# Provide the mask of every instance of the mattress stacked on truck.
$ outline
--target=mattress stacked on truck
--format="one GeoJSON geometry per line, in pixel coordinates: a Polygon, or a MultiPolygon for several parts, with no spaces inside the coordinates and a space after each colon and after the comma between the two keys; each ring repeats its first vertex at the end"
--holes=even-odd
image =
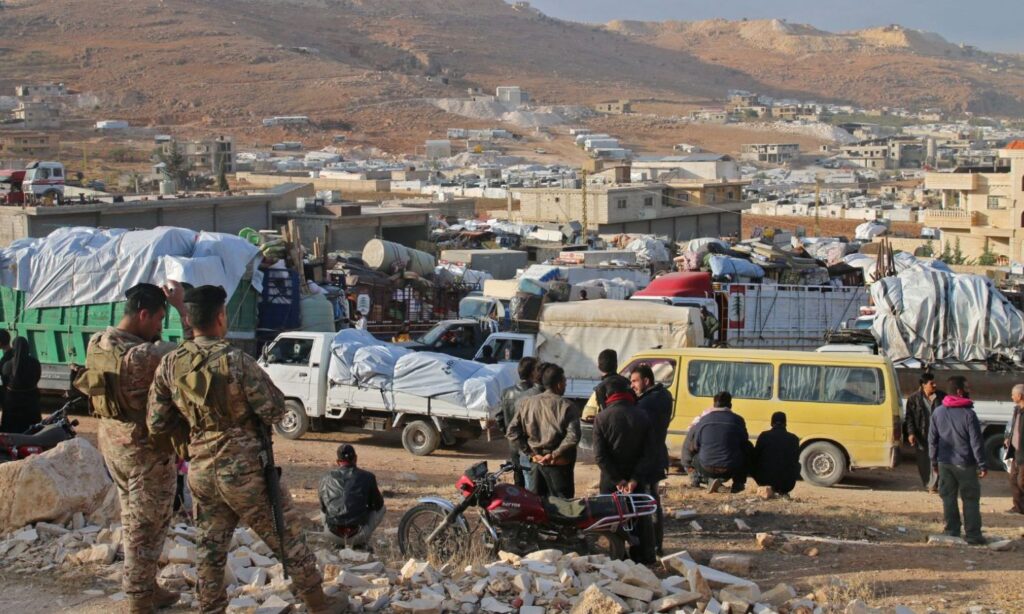
{"type": "Polygon", "coordinates": [[[516,366],[512,363],[489,365],[431,352],[415,352],[397,345],[378,340],[365,331],[348,329],[338,332],[332,342],[328,379],[334,385],[345,385],[375,388],[387,391],[437,399],[474,410],[490,410],[498,406],[503,391],[517,383],[516,366]]]}

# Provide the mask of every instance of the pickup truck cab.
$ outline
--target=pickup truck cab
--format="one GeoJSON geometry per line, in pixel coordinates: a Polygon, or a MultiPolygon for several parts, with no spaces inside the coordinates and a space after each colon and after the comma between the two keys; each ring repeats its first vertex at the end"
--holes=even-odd
{"type": "Polygon", "coordinates": [[[464,359],[472,359],[478,352],[487,336],[496,326],[489,325],[487,320],[466,319],[446,320],[439,322],[420,337],[410,341],[397,344],[413,351],[427,351],[440,353],[464,359]]]}
{"type": "Polygon", "coordinates": [[[428,455],[442,445],[456,447],[488,432],[492,417],[488,411],[474,410],[434,398],[392,391],[388,389],[336,383],[330,380],[329,369],[331,360],[341,360],[330,351],[334,333],[288,332],[280,335],[265,348],[258,362],[285,396],[286,415],[276,428],[278,433],[289,439],[299,439],[312,428],[315,420],[318,426],[337,425],[378,432],[401,428],[403,448],[415,455],[428,455]]]}

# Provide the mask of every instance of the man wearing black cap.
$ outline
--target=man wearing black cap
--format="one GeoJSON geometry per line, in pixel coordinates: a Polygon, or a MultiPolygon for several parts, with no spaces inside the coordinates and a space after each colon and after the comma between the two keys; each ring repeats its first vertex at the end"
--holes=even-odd
{"type": "Polygon", "coordinates": [[[793,490],[800,475],[800,441],[797,436],[787,431],[787,415],[783,412],[775,412],[771,418],[771,429],[760,434],[755,445],[754,476],[758,485],[770,487],[776,495],[786,496],[793,490]]]}
{"type": "Polygon", "coordinates": [[[357,455],[351,444],[341,444],[337,450],[337,467],[322,478],[319,487],[319,498],[326,533],[331,536],[340,544],[357,547],[365,546],[387,511],[374,474],[357,467],[357,455]]]}
{"type": "Polygon", "coordinates": [[[178,602],[178,593],[163,589],[156,582],[159,560],[171,518],[176,486],[176,468],[174,450],[166,438],[151,438],[146,425],[147,396],[159,361],[176,346],[160,340],[168,302],[179,312],[186,335],[190,334],[184,312],[182,286],[173,282],[164,288],[148,283],[138,284],[127,291],[123,316],[117,326],[95,334],[89,341],[85,362],[86,370],[76,379],[75,387],[90,398],[92,413],[99,418],[98,441],[110,474],[116,485],[120,503],[125,561],[122,584],[132,614],[148,613],[178,602]]]}
{"type": "Polygon", "coordinates": [[[281,553],[292,581],[292,590],[313,614],[338,613],[348,609],[344,596],[329,598],[323,594],[321,574],[301,532],[302,521],[282,483],[281,507],[285,517],[283,544],[276,531],[266,483],[259,457],[262,450],[260,429],[268,429],[284,418],[284,397],[252,358],[223,340],[228,330],[225,302],[228,296],[222,287],[206,285],[187,291],[185,299],[186,311],[196,336],[162,359],[150,391],[148,421],[150,432],[157,436],[170,431],[183,421],[190,428],[190,469],[188,479],[197,508],[198,596],[201,612],[224,612],[228,604],[224,567],[234,530],[240,522],[252,528],[274,553],[281,553]]]}

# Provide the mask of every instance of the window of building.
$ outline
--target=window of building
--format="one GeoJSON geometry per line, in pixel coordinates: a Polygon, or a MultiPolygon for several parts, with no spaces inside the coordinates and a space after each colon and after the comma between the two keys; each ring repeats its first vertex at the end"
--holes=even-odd
{"type": "Polygon", "coordinates": [[[812,365],[799,365],[785,364],[780,366],[779,399],[785,401],[879,405],[886,400],[881,370],[874,368],[827,367],[812,365]]]}
{"type": "Polygon", "coordinates": [[[627,200],[625,199],[617,199],[616,204],[617,209],[627,209],[627,200]]]}
{"type": "Polygon", "coordinates": [[[653,207],[654,205],[654,201],[653,197],[645,197],[644,200],[644,207],[653,207]]]}
{"type": "Polygon", "coordinates": [[[1003,199],[997,196],[987,196],[987,209],[1004,209],[1003,199]]]}
{"type": "Polygon", "coordinates": [[[690,393],[695,396],[709,398],[721,391],[729,391],[735,399],[768,399],[772,398],[773,369],[771,364],[739,362],[694,360],[690,362],[687,377],[690,393]]]}

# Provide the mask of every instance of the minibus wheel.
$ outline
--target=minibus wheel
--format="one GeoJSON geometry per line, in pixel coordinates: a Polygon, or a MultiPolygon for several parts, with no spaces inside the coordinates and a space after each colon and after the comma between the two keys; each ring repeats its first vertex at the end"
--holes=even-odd
{"type": "Polygon", "coordinates": [[[804,480],[817,486],[830,487],[840,482],[845,475],[847,467],[846,457],[840,448],[830,442],[818,441],[810,444],[804,448],[800,455],[801,475],[804,480]]]}

